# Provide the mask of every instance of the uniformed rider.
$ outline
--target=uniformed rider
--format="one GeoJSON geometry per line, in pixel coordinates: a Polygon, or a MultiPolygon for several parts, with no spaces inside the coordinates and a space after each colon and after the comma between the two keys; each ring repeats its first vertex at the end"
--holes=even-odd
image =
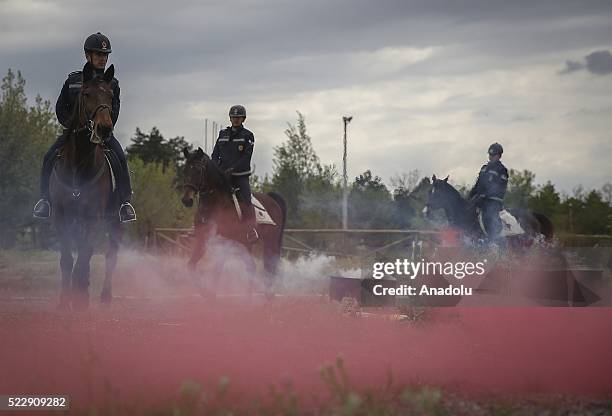
{"type": "Polygon", "coordinates": [[[490,241],[497,239],[502,229],[502,225],[499,213],[503,208],[503,199],[505,195],[509,178],[507,169],[500,160],[503,153],[503,147],[498,143],[493,143],[488,150],[488,163],[482,166],[476,182],[469,194],[470,199],[476,206],[482,210],[483,221],[486,233],[490,241]]]}
{"type": "MultiPolygon", "coordinates": [[[[77,71],[69,74],[62,88],[56,104],[56,114],[59,122],[64,128],[63,132],[44,157],[40,183],[41,191],[41,198],[34,207],[34,216],[38,218],[48,218],[51,214],[51,209],[49,193],[49,182],[54,160],[59,150],[64,144],[69,134],[68,128],[74,106],[82,85],[82,71],[77,71]]],[[[105,145],[111,149],[117,155],[120,165],[120,171],[115,173],[117,181],[117,190],[120,203],[119,216],[121,223],[136,220],[135,210],[130,202],[132,192],[130,178],[126,158],[122,146],[112,133],[105,145]]],[[[110,42],[107,36],[98,32],[91,35],[85,40],[84,49],[86,60],[93,66],[95,76],[103,76],[109,55],[112,51],[110,42]]],[[[120,90],[118,81],[115,77],[111,82],[113,94],[111,109],[111,118],[114,126],[117,121],[120,109],[120,90]]]]}
{"type": "Polygon", "coordinates": [[[246,116],[246,108],[241,105],[233,105],[229,111],[230,126],[220,132],[211,156],[212,160],[222,169],[234,188],[238,188],[238,194],[245,208],[242,219],[248,226],[247,241],[252,242],[258,240],[254,208],[251,201],[251,190],[249,180],[251,173],[251,159],[254,147],[254,134],[243,126],[246,116]]]}

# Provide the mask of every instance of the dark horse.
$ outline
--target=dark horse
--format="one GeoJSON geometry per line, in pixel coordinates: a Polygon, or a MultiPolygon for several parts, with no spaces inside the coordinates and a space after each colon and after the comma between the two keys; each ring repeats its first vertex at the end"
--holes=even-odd
{"type": "MultiPolygon", "coordinates": [[[[205,253],[207,240],[215,231],[218,235],[243,245],[250,253],[253,247],[253,243],[249,243],[246,238],[248,230],[247,225],[239,220],[233,198],[230,182],[218,167],[202,149],[198,148],[192,155],[185,148],[184,153],[186,161],[184,172],[185,181],[182,203],[189,208],[193,205],[195,193],[199,193],[198,207],[194,217],[195,233],[195,242],[188,266],[194,275],[196,265],[205,253]]],[[[280,258],[283,234],[286,221],[286,205],[284,200],[279,194],[272,192],[266,194],[254,192],[253,194],[265,208],[275,224],[258,224],[257,229],[263,248],[263,261],[265,273],[265,284],[267,294],[271,294],[271,288],[280,258]]],[[[252,256],[248,257],[247,269],[251,284],[255,273],[255,265],[252,256]]],[[[218,274],[215,270],[213,278],[216,280],[218,274]]],[[[201,287],[203,295],[209,292],[201,287]]]]}
{"type": "MultiPolygon", "coordinates": [[[[475,205],[470,201],[464,199],[459,192],[448,183],[448,177],[440,180],[433,175],[426,205],[424,211],[427,216],[431,210],[443,209],[451,226],[460,229],[474,241],[486,237],[479,222],[475,205]]],[[[543,235],[546,242],[551,243],[553,235],[553,226],[550,220],[542,214],[522,209],[507,209],[515,217],[525,233],[515,237],[511,236],[507,238],[510,243],[519,243],[523,246],[531,244],[538,235],[543,235]]]]}
{"type": "Polygon", "coordinates": [[[100,221],[105,220],[109,236],[109,245],[106,256],[105,279],[101,296],[102,303],[109,304],[111,300],[111,280],[116,264],[118,248],[122,232],[118,216],[106,215],[110,208],[117,204],[113,196],[111,172],[106,160],[103,144],[112,132],[111,103],[113,93],[109,83],[115,74],[112,64],[102,76],[94,77],[93,69],[88,62],[83,69],[83,83],[74,108],[65,143],[61,149],[50,179],[50,196],[53,209],[53,220],[59,239],[61,254],[60,265],[62,279],[60,301],[60,308],[86,309],[89,304],[89,290],[90,260],[93,254],[93,236],[95,227],[100,221]],[[73,249],[77,251],[78,257],[75,265],[72,253],[73,249]]]}

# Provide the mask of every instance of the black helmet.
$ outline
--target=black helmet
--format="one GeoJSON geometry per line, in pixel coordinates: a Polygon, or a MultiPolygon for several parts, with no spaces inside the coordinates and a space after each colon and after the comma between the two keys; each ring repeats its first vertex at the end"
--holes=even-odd
{"type": "Polygon", "coordinates": [[[502,155],[503,153],[503,148],[498,142],[491,144],[488,150],[488,154],[493,155],[502,155]]]}
{"type": "Polygon", "coordinates": [[[235,105],[230,108],[229,112],[229,116],[232,117],[246,117],[246,110],[244,106],[240,105],[235,105]]]}
{"type": "Polygon", "coordinates": [[[84,47],[85,52],[112,53],[111,45],[108,37],[99,32],[91,35],[85,40],[84,47]]]}

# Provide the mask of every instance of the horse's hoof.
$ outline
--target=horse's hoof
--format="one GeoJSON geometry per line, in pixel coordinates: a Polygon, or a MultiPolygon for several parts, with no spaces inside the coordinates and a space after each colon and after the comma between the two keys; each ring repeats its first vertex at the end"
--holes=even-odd
{"type": "Polygon", "coordinates": [[[110,293],[106,292],[103,291],[100,299],[102,305],[106,306],[110,306],[110,305],[112,301],[112,296],[110,293]]]}
{"type": "Polygon", "coordinates": [[[70,311],[71,307],[70,305],[70,301],[66,300],[60,300],[56,308],[58,311],[63,312],[70,311]]]}
{"type": "Polygon", "coordinates": [[[69,311],[71,308],[71,296],[70,291],[64,291],[64,289],[60,295],[59,303],[57,306],[57,310],[62,311],[69,311]]]}
{"type": "Polygon", "coordinates": [[[198,287],[198,290],[201,297],[207,299],[212,299],[216,298],[216,294],[212,291],[206,288],[202,287],[198,287]]]}
{"type": "Polygon", "coordinates": [[[72,306],[73,310],[78,311],[83,311],[88,309],[89,307],[89,295],[87,294],[77,294],[73,297],[72,302],[72,306]]]}

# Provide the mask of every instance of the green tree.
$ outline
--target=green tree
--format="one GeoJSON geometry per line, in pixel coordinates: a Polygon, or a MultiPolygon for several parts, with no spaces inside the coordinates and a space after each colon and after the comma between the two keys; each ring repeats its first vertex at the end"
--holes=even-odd
{"type": "Polygon", "coordinates": [[[576,218],[576,231],[585,234],[606,234],[608,231],[608,217],[612,212],[610,205],[604,201],[601,194],[595,190],[591,190],[585,197],[583,206],[576,218]]]}
{"type": "Polygon", "coordinates": [[[130,163],[130,167],[133,172],[132,179],[132,184],[134,191],[133,202],[138,211],[138,220],[129,229],[132,237],[142,242],[148,241],[152,236],[155,228],[162,227],[183,227],[192,225],[194,211],[184,207],[180,200],[180,194],[176,192],[174,184],[175,174],[174,169],[165,169],[161,163],[146,163],[138,158],[133,158],[130,163]]]}
{"type": "Polygon", "coordinates": [[[126,152],[129,159],[132,160],[136,158],[146,163],[160,164],[164,171],[170,168],[175,174],[175,186],[182,183],[182,166],[184,162],[183,149],[186,148],[190,151],[194,150],[192,144],[187,142],[183,136],[179,136],[166,140],[157,127],[153,127],[149,134],[145,134],[137,126],[135,134],[131,139],[132,144],[126,148],[126,152]]]}
{"type": "Polygon", "coordinates": [[[398,174],[390,178],[390,183],[393,188],[393,197],[394,221],[395,225],[401,228],[408,228],[414,225],[414,220],[417,215],[417,211],[414,206],[415,201],[412,194],[419,184],[420,171],[417,168],[407,173],[398,174]]]}
{"type": "Polygon", "coordinates": [[[332,165],[322,165],[314,150],[310,136],[308,135],[304,116],[298,111],[297,126],[289,123],[285,133],[287,141],[274,149],[274,169],[271,181],[271,188],[282,195],[286,199],[288,210],[288,225],[293,226],[319,226],[335,223],[339,221],[341,193],[339,191],[337,172],[332,165]]]}
{"type": "Polygon", "coordinates": [[[15,73],[10,69],[2,81],[2,97],[0,103],[0,246],[6,248],[14,245],[18,235],[27,229],[34,231],[41,225],[32,221],[32,207],[39,195],[39,177],[43,156],[61,131],[49,102],[37,95],[33,106],[28,106],[25,91],[25,80],[20,72],[15,73]]]}
{"type": "Polygon", "coordinates": [[[339,179],[339,175],[334,166],[325,164],[317,174],[308,176],[304,184],[302,195],[300,195],[301,219],[301,226],[308,228],[339,228],[342,223],[341,213],[342,189],[339,179]]]}
{"type": "Polygon", "coordinates": [[[560,206],[560,197],[552,183],[549,180],[545,185],[537,189],[534,195],[529,200],[529,206],[532,210],[545,215],[550,218],[552,218],[559,212],[560,206]]]}
{"type": "Polygon", "coordinates": [[[534,184],[535,174],[527,170],[520,172],[510,168],[508,188],[504,199],[505,203],[508,207],[520,207],[524,208],[528,207],[530,197],[535,192],[536,188],[534,184]]]}
{"type": "Polygon", "coordinates": [[[184,158],[182,152],[183,148],[187,148],[191,151],[193,148],[192,144],[188,143],[183,136],[178,136],[172,139],[166,140],[157,127],[153,127],[148,134],[143,133],[137,126],[135,134],[131,139],[132,143],[125,149],[129,158],[138,158],[146,163],[156,163],[161,164],[164,170],[170,167],[175,167],[181,164],[184,158]]]}
{"type": "Polygon", "coordinates": [[[392,198],[391,194],[379,176],[374,176],[370,170],[366,170],[364,173],[356,177],[349,195],[349,222],[351,227],[356,228],[385,228],[394,226],[393,219],[394,210],[392,204],[392,198]]]}
{"type": "Polygon", "coordinates": [[[275,167],[289,167],[301,178],[306,178],[312,175],[319,174],[322,169],[319,159],[314,150],[311,139],[307,132],[304,116],[298,111],[298,115],[297,126],[289,123],[285,133],[288,139],[283,145],[279,146],[274,149],[275,163],[275,167]]]}

